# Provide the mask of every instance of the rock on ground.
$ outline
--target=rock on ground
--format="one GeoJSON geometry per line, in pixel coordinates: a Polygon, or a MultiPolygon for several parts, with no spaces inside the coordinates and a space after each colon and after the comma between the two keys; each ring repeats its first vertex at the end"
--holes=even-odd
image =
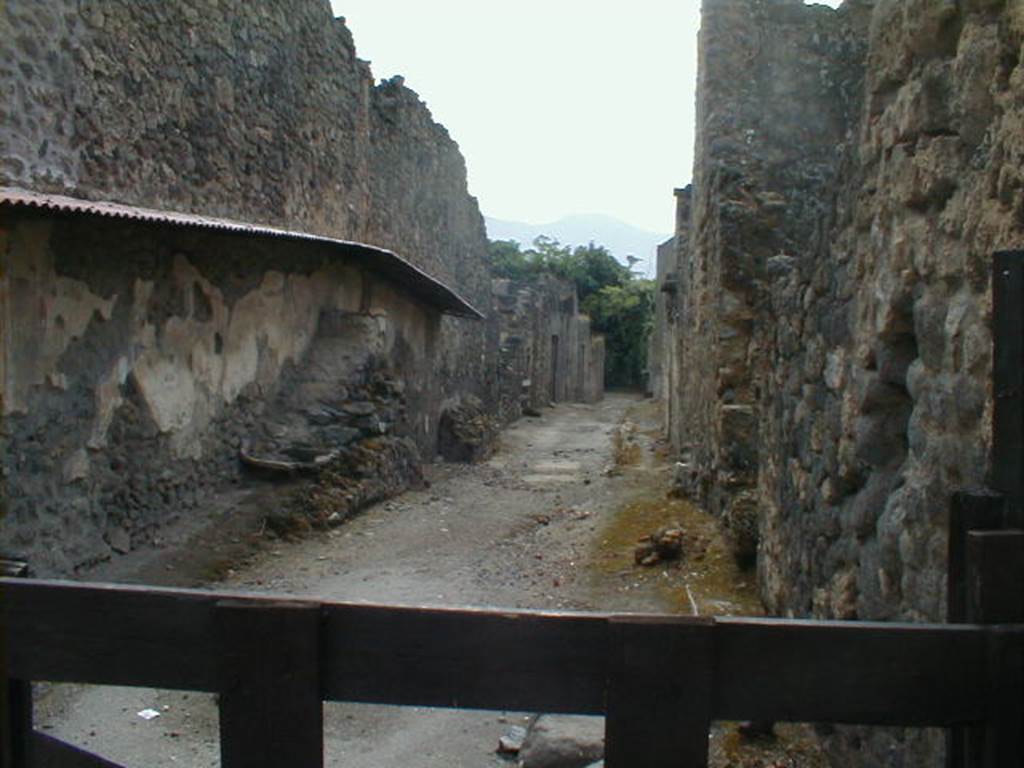
{"type": "Polygon", "coordinates": [[[482,403],[476,398],[471,396],[463,399],[460,404],[447,409],[442,413],[439,425],[438,450],[440,454],[446,461],[455,462],[476,463],[489,457],[493,452],[498,431],[498,425],[495,419],[487,413],[482,403]]]}
{"type": "Polygon", "coordinates": [[[604,757],[604,719],[598,717],[541,715],[531,726],[520,752],[520,768],[585,768],[604,757]]]}

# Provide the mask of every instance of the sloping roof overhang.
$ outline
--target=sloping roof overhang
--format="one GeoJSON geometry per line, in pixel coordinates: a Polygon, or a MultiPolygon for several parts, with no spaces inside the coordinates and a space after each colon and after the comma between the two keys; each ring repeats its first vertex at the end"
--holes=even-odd
{"type": "Polygon", "coordinates": [[[71,214],[97,216],[192,229],[208,230],[252,236],[312,242],[330,246],[369,269],[380,274],[406,289],[415,297],[443,313],[473,319],[483,319],[484,315],[450,287],[393,252],[379,247],[302,232],[194,214],[157,210],[104,201],[92,201],[60,195],[45,194],[17,188],[0,187],[0,207],[25,208],[71,214]]]}

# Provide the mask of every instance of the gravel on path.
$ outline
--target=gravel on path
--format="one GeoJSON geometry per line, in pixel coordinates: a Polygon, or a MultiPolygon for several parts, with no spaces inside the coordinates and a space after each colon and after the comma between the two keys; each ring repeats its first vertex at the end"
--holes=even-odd
{"type": "MultiPolygon", "coordinates": [[[[704,561],[728,595],[702,594],[698,587],[704,571],[673,568],[636,569],[631,562],[637,528],[676,514],[700,515],[682,502],[666,502],[669,468],[664,447],[659,447],[654,404],[631,395],[610,394],[599,405],[559,404],[538,419],[524,418],[501,433],[499,449],[489,461],[474,465],[436,464],[426,470],[430,486],[373,506],[336,529],[294,541],[254,540],[242,527],[198,533],[182,545],[134,562],[103,568],[86,578],[316,597],[323,600],[427,606],[494,607],[508,609],[687,612],[694,601],[711,612],[756,611],[753,587],[729,565],[723,541],[714,541],[704,561]],[[216,581],[210,581],[210,552],[217,552],[216,581]]],[[[148,768],[219,765],[217,710],[213,695],[125,688],[61,685],[50,688],[36,703],[37,728],[122,764],[148,768]],[[152,708],[160,715],[147,721],[137,713],[152,708]]],[[[529,714],[436,710],[325,703],[325,761],[348,768],[485,768],[515,764],[495,752],[499,738],[514,726],[527,725],[529,714]]],[[[240,495],[232,502],[240,508],[272,505],[278,489],[240,495]]],[[[818,766],[818,762],[769,762],[757,759],[741,765],[818,766]]],[[[733,764],[718,747],[717,765],[733,764]]],[[[701,519],[711,538],[714,525],[701,519]]]]}

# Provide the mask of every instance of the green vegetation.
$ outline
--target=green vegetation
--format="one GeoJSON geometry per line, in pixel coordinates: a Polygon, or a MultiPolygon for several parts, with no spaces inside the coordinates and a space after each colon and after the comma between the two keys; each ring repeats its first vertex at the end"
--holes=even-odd
{"type": "Polygon", "coordinates": [[[648,341],[653,323],[654,301],[654,280],[632,279],[622,285],[605,286],[590,296],[582,305],[583,311],[591,317],[594,329],[606,334],[606,379],[609,386],[642,386],[647,364],[648,341]]]}
{"type": "Polygon", "coordinates": [[[557,240],[542,236],[534,240],[533,248],[524,251],[517,241],[494,241],[489,248],[494,275],[520,281],[533,281],[546,274],[570,281],[576,285],[582,311],[592,317],[593,329],[606,335],[606,383],[612,387],[634,387],[642,385],[647,363],[647,343],[653,321],[654,297],[654,281],[638,278],[605,248],[592,242],[574,249],[560,244],[557,240]]]}

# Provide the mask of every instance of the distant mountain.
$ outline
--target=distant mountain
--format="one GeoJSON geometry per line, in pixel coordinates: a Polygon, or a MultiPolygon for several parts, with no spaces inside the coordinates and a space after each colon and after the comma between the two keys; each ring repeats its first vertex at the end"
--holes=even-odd
{"type": "Polygon", "coordinates": [[[561,244],[571,246],[586,245],[591,241],[606,248],[624,265],[629,254],[641,259],[634,271],[653,277],[655,270],[657,246],[672,235],[649,232],[609,216],[594,214],[569,215],[549,224],[536,225],[484,217],[490,240],[516,240],[525,248],[530,247],[537,236],[544,235],[557,239],[561,244]]]}

